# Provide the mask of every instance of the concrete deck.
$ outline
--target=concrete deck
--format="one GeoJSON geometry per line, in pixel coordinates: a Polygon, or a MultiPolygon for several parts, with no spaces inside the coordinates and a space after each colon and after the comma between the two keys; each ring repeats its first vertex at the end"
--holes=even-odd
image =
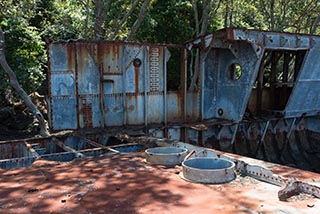
{"type": "MultiPolygon", "coordinates": [[[[81,158],[65,163],[41,160],[37,160],[31,167],[8,170],[1,170],[0,177],[0,213],[75,213],[79,214],[90,213],[205,213],[301,213],[315,214],[320,213],[320,200],[310,195],[302,194],[292,197],[286,202],[279,201],[278,196],[279,187],[255,179],[247,176],[237,176],[236,180],[226,184],[212,185],[205,185],[186,182],[179,177],[180,167],[170,168],[146,164],[142,153],[126,154],[104,155],[94,158],[81,158]]],[[[246,161],[256,162],[264,165],[281,175],[287,177],[294,176],[301,180],[320,186],[320,178],[319,174],[281,166],[246,158],[246,161]]]]}

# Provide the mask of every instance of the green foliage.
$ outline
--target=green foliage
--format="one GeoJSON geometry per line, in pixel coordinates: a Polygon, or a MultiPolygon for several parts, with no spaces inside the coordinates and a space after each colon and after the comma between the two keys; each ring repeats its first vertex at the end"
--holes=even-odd
{"type": "MultiPolygon", "coordinates": [[[[39,35],[37,28],[30,26],[28,19],[23,16],[31,14],[29,9],[25,7],[26,11],[23,13],[14,7],[7,10],[7,14],[0,14],[1,21],[0,24],[5,34],[5,52],[8,63],[15,72],[19,82],[28,93],[37,90],[41,85],[45,77],[43,70],[44,64],[46,61],[44,43],[39,35]],[[15,16],[11,17],[13,13],[15,16]]],[[[2,80],[4,80],[0,86],[0,93],[2,94],[5,89],[9,86],[7,77],[1,67],[0,70],[0,76],[2,80]]]]}
{"type": "MultiPolygon", "coordinates": [[[[26,0],[22,1],[2,0],[0,4],[0,25],[5,32],[6,42],[6,54],[8,62],[17,75],[19,81],[28,93],[39,89],[45,77],[46,65],[45,39],[48,38],[53,41],[75,39],[93,39],[94,25],[96,16],[94,7],[96,0],[26,0]]],[[[320,2],[313,0],[302,1],[298,0],[276,0],[272,1],[258,0],[206,0],[210,3],[207,33],[226,27],[240,27],[267,30],[273,29],[277,31],[282,31],[319,34],[320,13],[320,2]]],[[[135,41],[154,43],[169,43],[180,44],[196,36],[194,11],[190,0],[152,0],[148,8],[146,17],[136,35],[135,41]]],[[[105,39],[113,38],[112,36],[122,19],[131,8],[136,0],[119,0],[111,2],[109,10],[104,12],[106,16],[102,25],[105,39]]],[[[122,40],[126,38],[138,16],[143,0],[139,0],[138,5],[121,27],[115,38],[122,40]]],[[[171,50],[172,57],[168,65],[169,72],[168,76],[174,88],[178,88],[175,79],[179,79],[179,65],[180,55],[178,51],[171,50]]],[[[0,77],[2,81],[0,85],[0,94],[8,87],[8,80],[4,72],[0,72],[0,77]]],[[[199,0],[197,4],[197,11],[200,19],[203,13],[202,6],[205,1],[199,0]]]]}
{"type": "Polygon", "coordinates": [[[181,44],[194,36],[194,22],[192,6],[188,3],[189,1],[178,1],[171,0],[165,1],[157,0],[159,1],[154,1],[149,10],[148,15],[144,22],[144,25],[140,29],[137,35],[137,38],[141,38],[143,42],[144,41],[155,43],[166,43],[181,44]]]}
{"type": "Polygon", "coordinates": [[[33,20],[32,24],[41,30],[41,36],[47,38],[51,40],[61,40],[78,39],[85,38],[85,31],[86,7],[80,1],[76,1],[68,0],[70,1],[60,0],[53,0],[45,1],[47,0],[42,0],[38,6],[38,10],[37,15],[33,20]]]}

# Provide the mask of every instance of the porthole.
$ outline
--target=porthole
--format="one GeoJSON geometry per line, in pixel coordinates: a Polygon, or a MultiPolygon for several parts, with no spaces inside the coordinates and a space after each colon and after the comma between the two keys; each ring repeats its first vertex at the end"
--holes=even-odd
{"type": "Polygon", "coordinates": [[[242,69],[240,65],[241,64],[235,63],[234,63],[230,65],[228,70],[229,76],[230,79],[233,80],[239,80],[242,75],[242,69]]]}
{"type": "Polygon", "coordinates": [[[134,68],[135,67],[140,67],[142,63],[140,59],[139,58],[135,58],[133,61],[134,68]]]}

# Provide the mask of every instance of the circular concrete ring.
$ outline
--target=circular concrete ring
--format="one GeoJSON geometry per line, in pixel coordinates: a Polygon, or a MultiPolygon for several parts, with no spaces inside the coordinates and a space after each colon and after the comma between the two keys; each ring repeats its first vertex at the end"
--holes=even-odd
{"type": "Polygon", "coordinates": [[[211,158],[192,158],[194,159],[189,159],[183,162],[182,163],[183,170],[181,176],[184,179],[192,182],[199,183],[209,183],[213,184],[230,182],[235,179],[236,175],[234,170],[235,164],[231,161],[223,159],[211,158]]]}
{"type": "Polygon", "coordinates": [[[154,148],[150,148],[146,150],[145,149],[146,157],[146,161],[152,164],[167,165],[179,165],[183,161],[186,156],[188,152],[188,150],[184,148],[170,147],[156,147],[154,148]]]}

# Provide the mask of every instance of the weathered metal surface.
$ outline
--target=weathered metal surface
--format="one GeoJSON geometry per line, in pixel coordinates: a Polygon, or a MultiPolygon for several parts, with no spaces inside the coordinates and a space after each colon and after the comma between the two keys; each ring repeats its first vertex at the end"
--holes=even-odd
{"type": "Polygon", "coordinates": [[[315,48],[312,48],[307,54],[304,62],[301,69],[299,77],[294,88],[290,97],[287,105],[285,111],[287,117],[297,117],[303,115],[317,115],[320,111],[320,72],[319,74],[320,66],[320,52],[319,47],[315,48]]]}
{"type": "MultiPolygon", "coordinates": [[[[320,111],[319,83],[320,39],[316,36],[237,29],[225,29],[187,42],[181,52],[180,90],[167,92],[167,71],[167,64],[170,54],[166,45],[159,45],[112,42],[89,42],[51,43],[49,47],[49,99],[51,128],[54,130],[90,127],[97,128],[117,126],[144,125],[141,129],[155,136],[184,141],[200,145],[288,164],[293,164],[304,169],[314,170],[319,169],[319,151],[315,134],[320,132],[318,115],[320,111]],[[200,48],[200,72],[197,91],[187,91],[189,66],[187,52],[193,48],[200,48]],[[313,131],[310,136],[308,130],[313,131]]],[[[53,146],[49,148],[42,145],[42,152],[56,151],[61,152],[61,148],[53,146]]],[[[98,153],[103,151],[94,148],[88,148],[75,140],[71,145],[79,144],[98,153]]],[[[101,139],[105,144],[109,139],[101,139]]]]}
{"type": "MultiPolygon", "coordinates": [[[[287,202],[279,201],[277,197],[278,187],[254,179],[248,176],[238,176],[232,183],[217,185],[202,185],[186,182],[176,176],[177,168],[158,167],[145,164],[143,158],[135,155],[111,155],[74,161],[72,164],[58,163],[42,160],[37,161],[34,166],[26,169],[18,169],[2,171],[0,175],[1,184],[1,206],[4,213],[30,213],[30,209],[35,213],[62,213],[84,213],[89,210],[93,213],[161,213],[167,212],[176,213],[259,213],[269,214],[282,213],[317,214],[320,206],[320,200],[304,194],[290,198],[287,202]],[[103,196],[110,196],[107,200],[103,196]]],[[[310,172],[282,167],[279,172],[283,175],[303,174],[303,181],[315,179],[319,185],[318,175],[310,172]]]]}
{"type": "Polygon", "coordinates": [[[49,95],[51,123],[51,128],[55,130],[68,129],[75,129],[89,127],[94,127],[92,128],[128,125],[145,125],[155,123],[166,123],[168,116],[174,120],[180,118],[181,107],[171,108],[180,102],[178,98],[168,98],[172,100],[167,104],[166,78],[167,68],[166,64],[170,57],[170,53],[164,45],[151,45],[128,43],[104,42],[92,42],[78,41],[67,43],[51,43],[49,46],[49,63],[50,67],[49,78],[49,95]],[[170,109],[174,109],[171,113],[170,109]]]}
{"type": "Polygon", "coordinates": [[[197,48],[201,49],[202,60],[200,68],[202,76],[201,80],[203,83],[200,97],[204,107],[200,110],[203,119],[214,118],[219,118],[231,120],[237,122],[242,120],[248,106],[249,100],[259,98],[254,102],[259,102],[262,97],[271,96],[271,98],[263,98],[264,108],[268,108],[269,114],[278,114],[288,118],[299,117],[302,115],[317,115],[320,109],[319,86],[319,63],[314,63],[319,61],[320,54],[319,49],[320,37],[315,36],[239,29],[230,29],[224,29],[212,34],[207,35],[186,43],[187,49],[197,48]],[[270,54],[274,60],[271,64],[278,63],[271,72],[271,74],[277,72],[277,76],[269,78],[281,78],[279,82],[273,82],[277,79],[268,80],[267,85],[264,82],[268,74],[265,70],[271,61],[265,55],[270,54]],[[230,68],[237,64],[241,70],[239,77],[235,78],[230,73],[230,68]],[[290,76],[293,72],[287,73],[291,69],[289,64],[293,58],[295,61],[294,68],[294,77],[290,76]],[[276,101],[279,103],[271,103],[278,95],[283,98],[276,101]],[[302,52],[307,53],[303,56],[298,55],[302,52]],[[279,71],[280,66],[283,66],[282,71],[279,71]],[[284,59],[279,60],[282,54],[284,59]],[[263,73],[259,75],[262,69],[263,73]]]}
{"type": "Polygon", "coordinates": [[[166,100],[167,98],[167,121],[171,122],[180,122],[182,117],[182,110],[181,112],[182,104],[182,98],[178,92],[168,92],[167,95],[166,100]]]}
{"type": "Polygon", "coordinates": [[[148,108],[147,115],[148,122],[154,121],[154,123],[160,123],[164,121],[164,110],[165,106],[163,104],[164,102],[163,97],[163,93],[161,92],[151,92],[149,93],[148,94],[148,106],[150,106],[150,108],[148,108]]]}
{"type": "MultiPolygon", "coordinates": [[[[59,136],[59,141],[56,137],[33,139],[25,139],[20,141],[6,142],[0,142],[1,148],[11,149],[11,156],[7,159],[3,156],[4,159],[0,160],[0,167],[6,169],[21,167],[28,167],[36,160],[40,158],[47,160],[64,161],[68,161],[81,156],[98,156],[107,153],[113,153],[113,149],[122,152],[137,152],[144,148],[144,144],[131,143],[127,144],[117,145],[110,147],[105,146],[106,142],[102,139],[101,143],[95,142],[80,136],[59,136]],[[42,155],[38,151],[46,151],[42,155]]],[[[228,160],[234,162],[236,170],[242,174],[250,176],[260,180],[280,186],[287,184],[290,180],[275,173],[275,169],[271,168],[274,164],[264,162],[229,154],[224,154],[214,150],[172,140],[159,139],[155,138],[150,138],[151,142],[155,143],[160,146],[171,146],[176,149],[187,151],[195,151],[189,160],[195,160],[199,158],[209,158],[219,160],[228,160]]],[[[253,125],[249,123],[248,128],[248,138],[255,139],[255,135],[264,138],[259,134],[255,134],[255,126],[260,127],[262,135],[267,129],[277,133],[286,133],[288,139],[294,126],[300,126],[304,124],[304,120],[291,119],[283,120],[270,121],[268,125],[260,121],[261,125],[257,124],[253,125]],[[286,130],[279,130],[282,126],[286,130]]],[[[319,186],[311,184],[301,181],[297,181],[298,187],[298,193],[305,193],[320,198],[320,190],[319,186]]],[[[286,169],[284,172],[294,174],[290,176],[301,176],[299,169],[291,170],[286,169]]],[[[145,142],[147,146],[149,137],[138,137],[131,140],[145,142]]],[[[225,127],[218,129],[222,132],[225,128],[225,132],[234,132],[225,123],[225,127]]],[[[203,131],[207,129],[203,126],[194,126],[192,130],[198,129],[203,131]]],[[[294,143],[288,146],[293,150],[299,150],[294,143]]],[[[310,146],[316,153],[316,145],[307,144],[306,146],[310,146]]],[[[201,173],[198,172],[192,175],[201,177],[201,173]]],[[[191,180],[189,175],[184,174],[185,178],[191,180]]],[[[171,130],[179,130],[179,127],[177,127],[171,130]]],[[[188,165],[190,168],[197,167],[188,165]]],[[[316,136],[308,136],[312,138],[316,136]]],[[[297,155],[297,151],[293,152],[297,155]]],[[[211,168],[206,166],[204,168],[211,168]]],[[[167,131],[170,133],[170,129],[167,131]]]]}
{"type": "MultiPolygon", "coordinates": [[[[217,119],[217,125],[210,125],[207,129],[195,134],[193,130],[178,130],[172,129],[163,133],[159,132],[155,135],[178,139],[184,138],[203,141],[213,136],[221,144],[221,148],[228,149],[226,142],[233,143],[239,130],[237,123],[243,120],[248,111],[253,111],[255,117],[260,117],[260,111],[266,111],[270,119],[279,115],[289,118],[317,115],[320,105],[320,98],[318,98],[318,65],[312,62],[319,61],[319,37],[314,36],[236,29],[226,29],[186,43],[186,49],[201,48],[200,79],[200,91],[187,92],[186,85],[181,82],[183,88],[179,91],[167,92],[166,80],[167,64],[170,54],[165,45],[156,45],[110,42],[89,42],[51,43],[49,47],[50,71],[49,75],[50,91],[51,126],[53,130],[66,129],[74,129],[88,127],[104,127],[128,125],[143,125],[175,123],[217,119]],[[283,56],[283,71],[288,76],[290,60],[295,59],[294,81],[290,76],[283,77],[280,83],[273,84],[271,77],[265,76],[261,71],[265,72],[263,67],[270,66],[268,56],[272,56],[271,61],[271,70],[275,69],[277,60],[283,56]],[[261,82],[262,78],[269,78],[268,83],[273,85],[265,85],[261,82]],[[274,100],[278,93],[285,98],[274,100]],[[223,124],[223,118],[233,122],[227,124],[223,124]]],[[[182,80],[186,83],[187,61],[186,51],[183,52],[181,71],[182,80]]],[[[263,142],[268,130],[264,121],[259,126],[263,142]]],[[[298,129],[296,121],[291,123],[290,133],[298,129]]],[[[240,130],[249,131],[251,127],[241,126],[240,130]]],[[[314,123],[306,123],[311,128],[315,127],[314,123]]]]}
{"type": "Polygon", "coordinates": [[[51,123],[52,129],[58,130],[65,129],[73,129],[77,128],[77,116],[76,79],[76,74],[75,70],[76,66],[75,58],[74,45],[72,44],[64,45],[66,44],[59,44],[50,47],[49,52],[50,63],[49,76],[49,93],[50,99],[51,111],[49,115],[51,117],[52,125],[51,123]]]}
{"type": "Polygon", "coordinates": [[[0,146],[0,159],[8,159],[15,158],[26,157],[31,156],[30,152],[28,152],[24,143],[22,142],[18,143],[1,143],[0,146]]]}
{"type": "Polygon", "coordinates": [[[37,158],[33,157],[19,157],[21,158],[16,158],[6,159],[0,160],[0,168],[4,169],[8,169],[24,167],[28,167],[32,165],[33,163],[37,158]]]}
{"type": "Polygon", "coordinates": [[[187,92],[186,95],[186,121],[198,121],[200,117],[200,100],[199,93],[197,92],[187,92]]]}
{"type": "Polygon", "coordinates": [[[185,157],[186,157],[188,150],[183,148],[169,147],[158,147],[154,148],[150,148],[145,151],[146,155],[146,161],[153,164],[168,165],[176,165],[181,164],[185,157]]]}
{"type": "Polygon", "coordinates": [[[0,142],[0,168],[7,169],[25,167],[31,166],[35,160],[42,159],[56,161],[61,161],[65,162],[70,161],[76,158],[80,158],[86,156],[98,156],[107,153],[115,153],[138,152],[144,150],[145,146],[144,144],[134,143],[130,143],[111,146],[105,146],[103,142],[99,143],[80,136],[63,136],[61,137],[37,138],[31,139],[19,140],[12,142],[0,142]]]}
{"type": "MultiPolygon", "coordinates": [[[[303,181],[299,181],[295,176],[301,176],[301,173],[294,173],[295,170],[291,171],[294,168],[289,168],[280,171],[281,175],[277,174],[277,166],[271,163],[245,157],[226,153],[222,153],[215,150],[205,148],[192,145],[185,143],[179,142],[175,142],[168,145],[174,146],[178,148],[184,148],[194,152],[191,156],[187,161],[195,160],[200,159],[225,160],[235,164],[233,169],[244,175],[249,176],[265,182],[279,186],[282,186],[289,183],[292,178],[296,180],[298,184],[298,193],[303,193],[312,195],[320,199],[320,189],[319,185],[314,185],[303,181]]],[[[195,179],[200,178],[204,175],[199,172],[190,175],[195,177],[195,179]]],[[[191,179],[187,179],[184,175],[184,171],[179,175],[183,178],[191,181],[191,179]]],[[[185,161],[182,165],[184,166],[185,161]]]]}
{"type": "Polygon", "coordinates": [[[247,102],[246,100],[249,96],[252,89],[252,86],[255,75],[255,70],[257,67],[258,60],[252,47],[248,44],[244,43],[245,44],[237,44],[236,47],[239,53],[247,53],[236,55],[228,49],[213,49],[209,52],[205,62],[204,78],[203,99],[202,101],[204,110],[203,117],[204,119],[213,118],[218,118],[227,119],[235,121],[239,121],[242,119],[247,102]],[[236,80],[231,78],[229,70],[231,65],[238,64],[242,67],[242,74],[240,78],[236,80]]]}
{"type": "Polygon", "coordinates": [[[181,176],[185,179],[192,182],[201,183],[225,183],[234,180],[236,176],[234,171],[235,169],[235,164],[229,160],[209,158],[194,158],[183,161],[182,166],[183,168],[181,176]]]}
{"type": "Polygon", "coordinates": [[[76,59],[77,87],[78,111],[79,128],[90,127],[102,127],[103,121],[100,105],[100,75],[98,59],[98,46],[94,43],[79,42],[75,44],[76,59]]]}

